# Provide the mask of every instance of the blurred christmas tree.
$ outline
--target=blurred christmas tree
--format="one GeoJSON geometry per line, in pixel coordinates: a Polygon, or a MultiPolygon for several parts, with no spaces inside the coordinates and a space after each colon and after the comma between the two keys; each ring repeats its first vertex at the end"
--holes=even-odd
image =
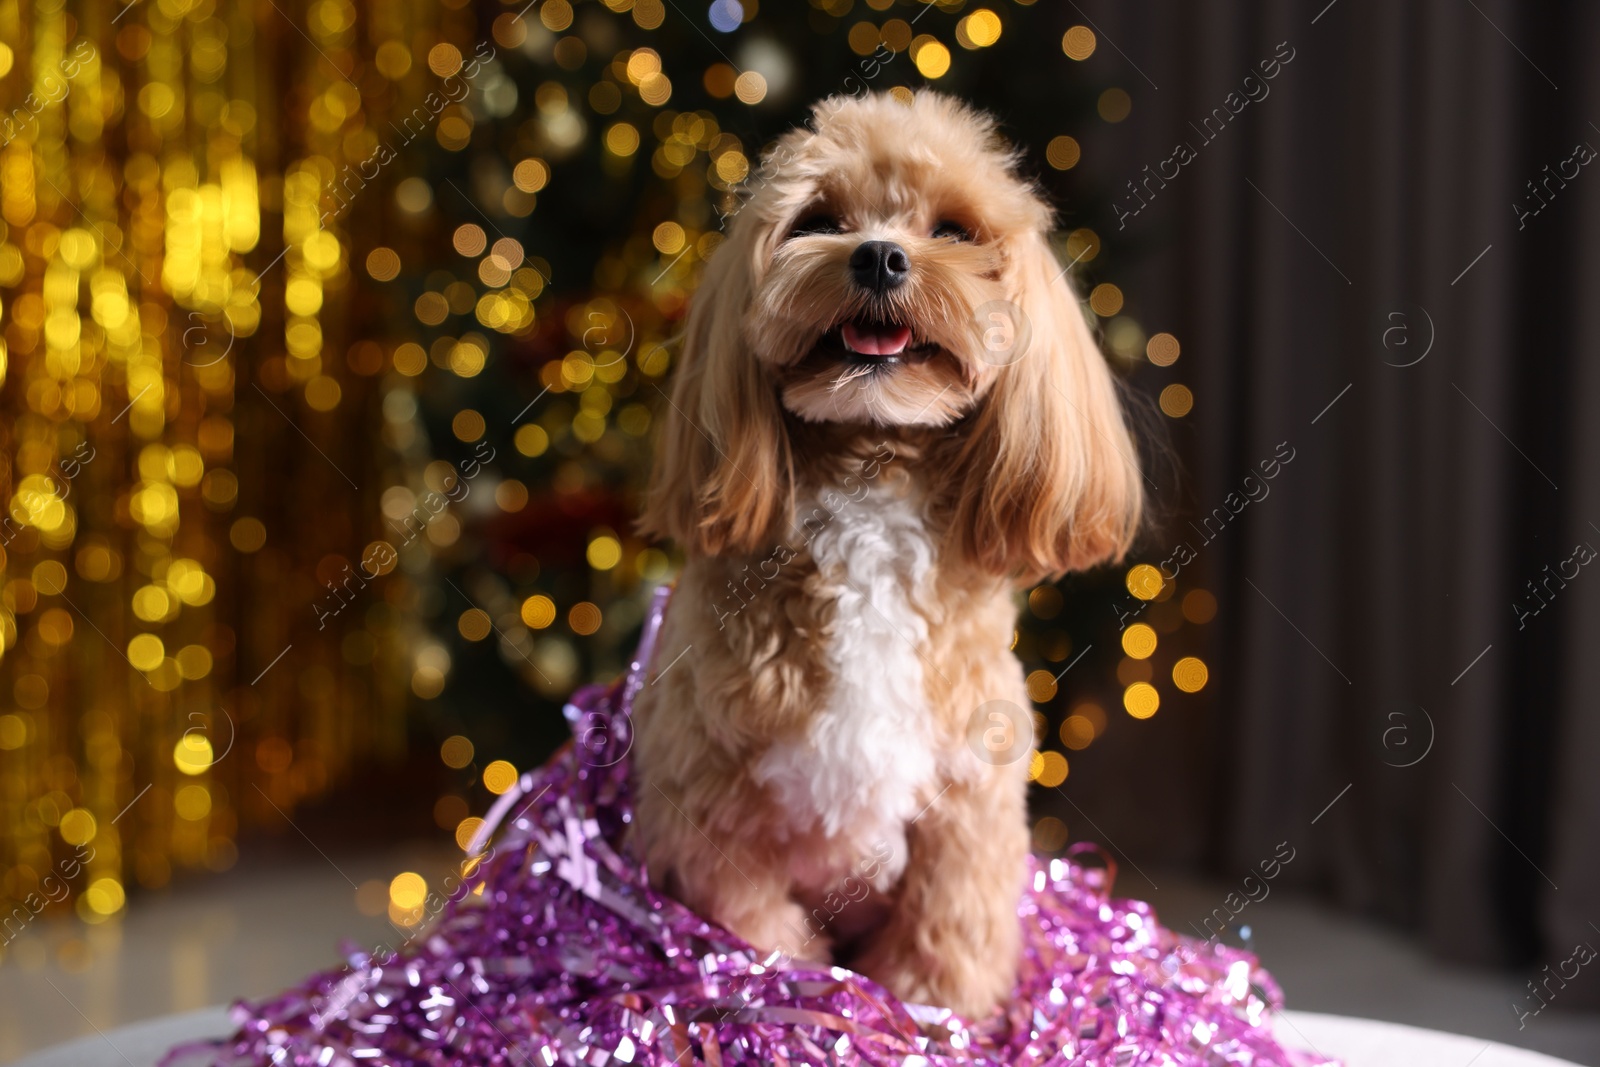
{"type": "MultiPolygon", "coordinates": [[[[405,325],[388,340],[395,374],[384,402],[387,435],[405,474],[382,498],[388,524],[408,523],[427,491],[461,497],[400,549],[401,565],[415,577],[415,599],[400,608],[418,622],[411,684],[446,763],[497,793],[566,736],[557,707],[575,683],[616,673],[631,650],[649,589],[671,572],[668,557],[630,532],[647,466],[650,430],[674,356],[671,342],[698,276],[765,145],[830,93],[907,92],[929,86],[966,97],[995,113],[1063,208],[1058,253],[1080,273],[1098,272],[1117,252],[1086,224],[1106,195],[1093,188],[1068,201],[1056,184],[1080,157],[1072,131],[1127,114],[1127,93],[1093,83],[1076,63],[1095,52],[1095,34],[1049,5],[881,0],[812,0],[811,5],[723,1],[689,10],[655,0],[546,1],[482,16],[479,36],[434,44],[425,58],[451,102],[396,164],[390,244],[365,250],[368,273],[388,284],[384,320],[405,325]]],[[[1062,747],[1084,748],[1106,728],[1111,698],[1068,705],[1056,679],[1096,635],[1116,647],[1112,594],[1126,595],[1119,575],[1079,581],[1070,600],[1048,585],[1032,592],[1018,640],[1049,747],[1033,760],[1036,779],[1053,786],[1066,776],[1062,747]]],[[[1104,325],[1108,349],[1124,364],[1144,355],[1147,340],[1114,284],[1092,288],[1088,313],[1104,325]]],[[[482,800],[457,790],[435,809],[442,826],[454,826],[482,800]]],[[[1039,844],[1059,848],[1061,835],[1045,824],[1039,844]]]]}

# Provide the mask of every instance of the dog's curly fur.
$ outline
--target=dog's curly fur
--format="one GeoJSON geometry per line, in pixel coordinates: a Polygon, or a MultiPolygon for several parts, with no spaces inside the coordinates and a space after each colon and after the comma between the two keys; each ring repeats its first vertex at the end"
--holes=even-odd
{"type": "Polygon", "coordinates": [[[924,92],[905,102],[890,95],[826,99],[770,152],[692,304],[642,528],[683,545],[688,558],[663,625],[654,676],[636,703],[636,846],[656,883],[763,950],[852,965],[904,998],[984,1015],[1013,987],[1020,943],[1017,910],[1028,844],[1025,797],[1030,714],[1002,760],[985,749],[997,700],[1028,709],[1021,667],[1010,652],[1019,586],[1123,556],[1140,518],[1140,473],[1111,374],[1046,238],[1053,215],[987,117],[946,96],[924,92]],[[894,241],[903,252],[904,282],[892,290],[861,283],[850,259],[865,240],[894,241]]]}

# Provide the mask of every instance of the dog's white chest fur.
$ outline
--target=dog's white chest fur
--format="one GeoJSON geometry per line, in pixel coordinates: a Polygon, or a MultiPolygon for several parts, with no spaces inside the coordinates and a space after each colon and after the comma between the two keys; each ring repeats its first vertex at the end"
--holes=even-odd
{"type": "MultiPolygon", "coordinates": [[[[825,654],[833,677],[803,741],[775,743],[754,769],[795,815],[797,830],[819,827],[827,836],[864,855],[886,843],[894,854],[878,879],[886,885],[897,879],[905,861],[905,827],[918,815],[923,789],[933,778],[938,764],[928,741],[930,712],[918,650],[926,646],[928,622],[918,605],[920,588],[929,578],[935,553],[918,502],[913,492],[879,484],[856,502],[830,492],[821,495],[838,507],[810,543],[814,562],[836,602],[825,654]]],[[[824,502],[819,517],[830,513],[824,502]]]]}

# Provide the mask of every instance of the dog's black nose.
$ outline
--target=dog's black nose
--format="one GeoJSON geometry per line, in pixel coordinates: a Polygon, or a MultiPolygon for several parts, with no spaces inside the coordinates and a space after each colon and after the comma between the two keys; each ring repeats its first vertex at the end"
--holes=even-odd
{"type": "Polygon", "coordinates": [[[852,254],[849,263],[854,278],[859,285],[876,293],[885,293],[904,284],[909,277],[910,267],[909,259],[903,248],[895,243],[887,241],[868,241],[859,245],[852,254]]]}

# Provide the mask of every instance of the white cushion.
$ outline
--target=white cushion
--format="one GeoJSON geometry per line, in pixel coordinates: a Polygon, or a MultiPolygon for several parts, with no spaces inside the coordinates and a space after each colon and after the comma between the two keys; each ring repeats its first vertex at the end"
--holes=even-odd
{"type": "Polygon", "coordinates": [[[1315,1013],[1291,1011],[1280,1014],[1275,1020],[1274,1033],[1284,1046],[1310,1050],[1326,1056],[1343,1059],[1349,1067],[1463,1067],[1470,1063],[1472,1067],[1575,1067],[1566,1061],[1480,1039],[1450,1034],[1392,1023],[1315,1013]]]}
{"type": "MultiPolygon", "coordinates": [[[[1287,1012],[1275,1019],[1275,1032],[1283,1044],[1343,1059],[1349,1067],[1462,1067],[1470,1063],[1472,1067],[1575,1067],[1565,1061],[1476,1039],[1390,1023],[1305,1012],[1287,1012]]],[[[194,1039],[224,1036],[233,1030],[225,1008],[218,1007],[145,1021],[65,1044],[20,1060],[13,1067],[152,1067],[171,1046],[194,1039]]]]}

